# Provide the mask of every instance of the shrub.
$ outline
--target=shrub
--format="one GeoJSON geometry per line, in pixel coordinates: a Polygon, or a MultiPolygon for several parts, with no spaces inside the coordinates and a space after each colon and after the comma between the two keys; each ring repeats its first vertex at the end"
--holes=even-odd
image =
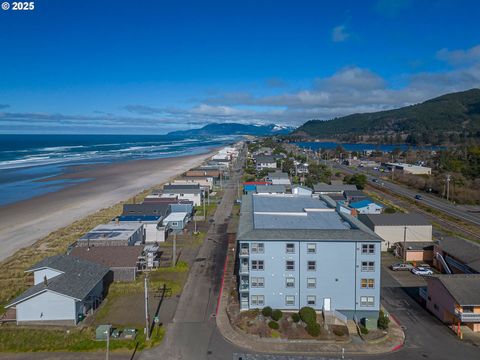
{"type": "Polygon", "coordinates": [[[272,308],[268,306],[262,309],[262,315],[266,317],[270,317],[272,314],[272,308]]]}
{"type": "Polygon", "coordinates": [[[271,318],[276,321],[278,321],[282,318],[283,314],[281,310],[277,309],[272,311],[271,318]]]}
{"type": "Polygon", "coordinates": [[[359,325],[359,326],[361,334],[365,335],[369,333],[369,330],[362,324],[359,325]]]}
{"type": "Polygon", "coordinates": [[[301,320],[307,324],[315,324],[316,322],[316,313],[314,309],[310,307],[304,307],[300,309],[299,314],[301,320]]]}
{"type": "Polygon", "coordinates": [[[390,320],[388,316],[382,311],[380,311],[378,320],[377,324],[378,328],[384,330],[388,329],[389,324],[390,320]]]}
{"type": "Polygon", "coordinates": [[[320,335],[321,329],[320,325],[318,323],[314,322],[315,323],[307,323],[307,325],[306,330],[308,334],[314,337],[318,337],[320,335]]]}
{"type": "Polygon", "coordinates": [[[396,213],[396,212],[395,208],[391,207],[387,207],[384,212],[388,214],[391,214],[396,213]]]}
{"type": "Polygon", "coordinates": [[[334,335],[341,337],[345,335],[345,332],[341,329],[337,328],[333,330],[334,335]]]}
{"type": "Polygon", "coordinates": [[[298,313],[293,313],[291,316],[292,320],[294,323],[298,323],[300,321],[300,317],[298,313]]]}
{"type": "Polygon", "coordinates": [[[278,330],[279,328],[279,324],[275,321],[270,321],[268,324],[269,327],[274,330],[278,330]]]}

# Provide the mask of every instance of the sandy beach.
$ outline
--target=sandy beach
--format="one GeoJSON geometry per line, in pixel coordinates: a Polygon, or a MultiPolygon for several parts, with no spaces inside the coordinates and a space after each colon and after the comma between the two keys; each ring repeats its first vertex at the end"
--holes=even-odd
{"type": "Polygon", "coordinates": [[[54,230],[63,227],[100,209],[108,207],[127,199],[149,188],[165,182],[189,169],[199,165],[207,158],[213,156],[214,151],[206,154],[191,156],[150,160],[139,160],[110,164],[98,164],[72,168],[72,172],[61,177],[70,179],[87,178],[92,180],[27,200],[0,207],[0,262],[21,248],[31,245],[54,230]]]}

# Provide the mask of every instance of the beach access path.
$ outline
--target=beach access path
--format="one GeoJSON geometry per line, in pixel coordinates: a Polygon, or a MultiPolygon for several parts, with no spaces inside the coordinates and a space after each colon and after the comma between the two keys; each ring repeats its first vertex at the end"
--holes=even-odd
{"type": "Polygon", "coordinates": [[[214,154],[213,150],[212,152],[200,155],[147,160],[135,160],[119,163],[85,165],[75,168],[58,178],[71,179],[91,179],[91,180],[27,200],[0,207],[0,262],[20,249],[31,245],[53,231],[70,224],[75,221],[95,212],[100,209],[109,207],[119,202],[134,196],[142,191],[165,182],[174,177],[190,169],[200,165],[203,161],[214,154]]]}

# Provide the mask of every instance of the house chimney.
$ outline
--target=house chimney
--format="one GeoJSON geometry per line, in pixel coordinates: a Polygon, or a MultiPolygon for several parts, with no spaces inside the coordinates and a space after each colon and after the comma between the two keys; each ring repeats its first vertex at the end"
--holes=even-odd
{"type": "Polygon", "coordinates": [[[48,280],[46,275],[45,274],[43,281],[45,286],[48,286],[48,280]]]}

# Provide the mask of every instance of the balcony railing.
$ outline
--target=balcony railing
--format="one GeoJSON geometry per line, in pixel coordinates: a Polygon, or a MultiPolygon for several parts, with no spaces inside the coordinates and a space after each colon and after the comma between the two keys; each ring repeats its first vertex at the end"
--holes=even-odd
{"type": "Polygon", "coordinates": [[[247,266],[240,266],[240,274],[248,274],[249,272],[249,267],[247,266]]]}
{"type": "Polygon", "coordinates": [[[480,313],[467,312],[463,312],[456,310],[456,313],[457,319],[458,317],[461,322],[480,322],[480,313]]]}
{"type": "Polygon", "coordinates": [[[245,282],[241,283],[239,288],[241,292],[242,291],[249,290],[249,284],[248,282],[245,282]]]}
{"type": "Polygon", "coordinates": [[[240,256],[248,256],[249,254],[249,249],[242,249],[241,247],[240,252],[240,256]]]}

